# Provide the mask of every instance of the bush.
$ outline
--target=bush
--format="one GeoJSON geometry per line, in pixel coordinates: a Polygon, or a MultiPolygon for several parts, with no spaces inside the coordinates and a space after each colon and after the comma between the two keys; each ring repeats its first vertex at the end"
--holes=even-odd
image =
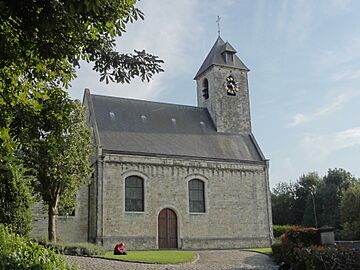
{"type": "Polygon", "coordinates": [[[59,253],[67,255],[87,256],[94,255],[101,255],[105,254],[105,251],[101,246],[89,243],[48,243],[50,244],[45,244],[45,246],[50,247],[54,249],[59,253]]]}
{"type": "Polygon", "coordinates": [[[271,246],[272,250],[272,255],[275,261],[275,262],[280,263],[285,261],[285,257],[284,259],[282,249],[282,244],[280,243],[276,243],[271,246]]]}
{"type": "Polygon", "coordinates": [[[298,264],[298,259],[294,250],[299,249],[313,245],[320,245],[320,235],[318,229],[312,228],[308,228],[295,227],[288,229],[285,233],[280,236],[281,244],[277,245],[276,244],[272,246],[273,250],[273,254],[275,261],[279,263],[284,262],[285,264],[285,268],[294,265],[298,264]]]}
{"type": "Polygon", "coordinates": [[[305,248],[298,248],[294,250],[295,263],[291,265],[294,269],[307,269],[325,270],[329,269],[336,270],[341,270],[345,269],[350,270],[356,270],[360,269],[360,252],[349,249],[342,248],[333,246],[313,246],[305,248]]]}
{"type": "Polygon", "coordinates": [[[282,240],[283,244],[287,245],[292,249],[296,247],[307,247],[313,245],[319,245],[321,244],[321,240],[319,230],[315,228],[310,227],[310,228],[295,227],[286,231],[284,239],[282,240]]]}
{"type": "Polygon", "coordinates": [[[283,269],[308,270],[326,270],[331,269],[338,270],[347,269],[351,270],[360,269],[360,252],[334,246],[320,246],[320,235],[317,229],[313,228],[293,228],[288,230],[285,234],[281,236],[281,243],[272,246],[274,260],[278,263],[282,264],[283,269]]]}
{"type": "Polygon", "coordinates": [[[274,237],[277,238],[278,238],[288,230],[292,228],[293,228],[298,226],[292,225],[274,225],[273,228],[274,237]]]}
{"type": "Polygon", "coordinates": [[[26,237],[13,233],[7,228],[3,226],[0,226],[0,269],[22,270],[26,269],[47,270],[51,270],[55,269],[60,270],[72,270],[76,269],[75,267],[66,265],[63,259],[51,249],[47,248],[32,241],[26,237]]]}

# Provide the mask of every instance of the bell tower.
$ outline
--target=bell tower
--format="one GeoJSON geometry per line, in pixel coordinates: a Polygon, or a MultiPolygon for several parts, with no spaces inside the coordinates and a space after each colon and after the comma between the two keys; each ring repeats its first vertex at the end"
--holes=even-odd
{"type": "Polygon", "coordinates": [[[197,97],[198,107],[203,107],[207,108],[218,131],[222,133],[251,133],[251,125],[249,97],[248,82],[247,74],[249,70],[241,60],[236,56],[236,51],[228,42],[224,42],[219,36],[194,78],[197,84],[197,97]]]}

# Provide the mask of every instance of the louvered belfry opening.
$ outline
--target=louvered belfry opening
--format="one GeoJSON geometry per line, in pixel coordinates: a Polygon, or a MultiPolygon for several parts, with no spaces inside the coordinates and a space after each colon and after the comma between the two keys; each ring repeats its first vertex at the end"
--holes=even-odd
{"type": "Polygon", "coordinates": [[[158,243],[159,249],[174,249],[178,248],[177,229],[177,218],[176,213],[172,210],[168,208],[164,208],[159,214],[158,219],[158,243]]]}

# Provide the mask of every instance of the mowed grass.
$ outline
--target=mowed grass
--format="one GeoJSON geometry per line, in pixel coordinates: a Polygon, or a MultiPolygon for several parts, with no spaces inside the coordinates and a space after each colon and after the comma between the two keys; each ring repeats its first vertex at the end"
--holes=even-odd
{"type": "Polygon", "coordinates": [[[119,260],[135,262],[151,263],[166,264],[177,264],[191,262],[196,259],[196,253],[191,251],[166,250],[153,250],[151,251],[128,251],[126,255],[113,255],[113,252],[106,252],[105,255],[100,256],[100,257],[119,260]]]}
{"type": "Polygon", "coordinates": [[[268,254],[272,253],[272,251],[271,247],[267,247],[269,248],[256,248],[246,249],[246,250],[259,252],[262,253],[268,254]]]}

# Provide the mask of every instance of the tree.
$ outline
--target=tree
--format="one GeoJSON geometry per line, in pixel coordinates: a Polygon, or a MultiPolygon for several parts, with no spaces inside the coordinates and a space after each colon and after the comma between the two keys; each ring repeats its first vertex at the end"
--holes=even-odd
{"type": "Polygon", "coordinates": [[[15,139],[22,131],[24,125],[32,121],[32,116],[41,110],[41,105],[36,102],[39,96],[44,95],[48,89],[67,88],[71,80],[76,77],[76,71],[74,67],[79,67],[79,60],[95,63],[93,69],[100,73],[100,80],[122,82],[128,82],[135,77],[139,77],[143,80],[150,80],[154,74],[162,71],[160,65],[163,61],[143,51],[137,51],[133,54],[123,54],[115,51],[115,38],[125,32],[126,24],[143,17],[142,12],[134,7],[136,0],[91,0],[81,1],[75,0],[43,1],[21,0],[16,1],[6,0],[0,2],[0,129],[8,128],[15,139]]]}
{"type": "Polygon", "coordinates": [[[356,183],[345,191],[341,203],[341,219],[344,230],[345,237],[351,240],[356,240],[360,239],[360,183],[358,180],[356,183]]]}
{"type": "MultiPolygon", "coordinates": [[[[0,138],[1,147],[0,148],[1,153],[0,158],[0,223],[4,224],[11,228],[15,232],[23,235],[29,232],[30,228],[31,216],[30,208],[32,204],[32,190],[30,186],[30,177],[25,177],[24,175],[26,171],[22,164],[20,159],[16,156],[12,150],[13,146],[8,142],[14,143],[9,139],[3,142],[0,138]]],[[[9,137],[9,134],[2,134],[2,137],[9,137]]]]}
{"type": "MultiPolygon", "coordinates": [[[[80,67],[80,60],[94,63],[93,69],[99,73],[101,81],[129,82],[135,77],[139,77],[143,80],[150,80],[153,75],[162,71],[161,66],[162,60],[142,50],[136,50],[131,54],[124,54],[116,51],[115,38],[121,35],[125,30],[127,24],[143,18],[142,12],[134,7],[136,0],[87,0],[83,1],[73,0],[44,1],[22,0],[1,0],[0,5],[0,141],[11,146],[11,155],[15,155],[19,148],[24,149],[24,144],[29,145],[32,139],[35,144],[39,143],[39,130],[53,130],[40,125],[36,127],[44,111],[43,105],[51,98],[50,92],[58,93],[69,87],[71,80],[76,77],[76,67],[80,67]]],[[[10,160],[3,154],[3,145],[0,145],[0,159],[6,168],[12,167],[10,160]]],[[[27,182],[25,176],[19,173],[16,183],[27,182]]],[[[56,144],[56,138],[49,137],[48,144],[52,140],[56,144]]],[[[29,206],[24,201],[21,210],[29,206]]],[[[9,182],[11,177],[9,173],[5,180],[9,182]]],[[[60,120],[55,118],[47,124],[60,120]]],[[[33,171],[40,167],[32,167],[33,171]]],[[[36,157],[35,149],[33,153],[36,157]]]]}
{"type": "Polygon", "coordinates": [[[317,172],[311,172],[301,176],[297,182],[295,186],[296,204],[295,205],[297,215],[297,219],[301,225],[306,226],[318,226],[317,215],[318,217],[318,211],[319,207],[316,207],[317,196],[316,195],[321,184],[322,179],[319,176],[317,172]]]}
{"type": "MultiPolygon", "coordinates": [[[[49,241],[56,241],[56,218],[59,204],[70,211],[75,207],[76,194],[81,184],[88,183],[91,172],[89,159],[92,148],[90,131],[85,122],[83,107],[76,101],[72,101],[65,92],[52,90],[48,93],[49,97],[43,104],[40,118],[36,119],[38,122],[33,124],[33,128],[38,131],[38,136],[35,140],[32,135],[29,139],[23,146],[23,150],[27,165],[31,168],[35,179],[33,184],[35,191],[40,194],[42,199],[48,206],[48,233],[49,241]]],[[[24,143],[27,138],[23,138],[24,143]]]]}
{"type": "Polygon", "coordinates": [[[296,220],[295,221],[294,210],[295,201],[294,192],[294,185],[290,183],[278,183],[276,187],[273,190],[271,197],[272,212],[273,220],[273,224],[280,225],[294,224],[298,224],[296,220]]]}
{"type": "Polygon", "coordinates": [[[340,169],[334,168],[336,169],[329,169],[327,173],[328,174],[323,177],[324,183],[322,190],[321,188],[320,195],[322,198],[322,215],[321,217],[323,225],[327,225],[332,226],[338,229],[342,228],[341,227],[341,218],[340,214],[341,206],[341,200],[345,192],[356,180],[351,174],[343,169],[339,168],[340,169]]]}

